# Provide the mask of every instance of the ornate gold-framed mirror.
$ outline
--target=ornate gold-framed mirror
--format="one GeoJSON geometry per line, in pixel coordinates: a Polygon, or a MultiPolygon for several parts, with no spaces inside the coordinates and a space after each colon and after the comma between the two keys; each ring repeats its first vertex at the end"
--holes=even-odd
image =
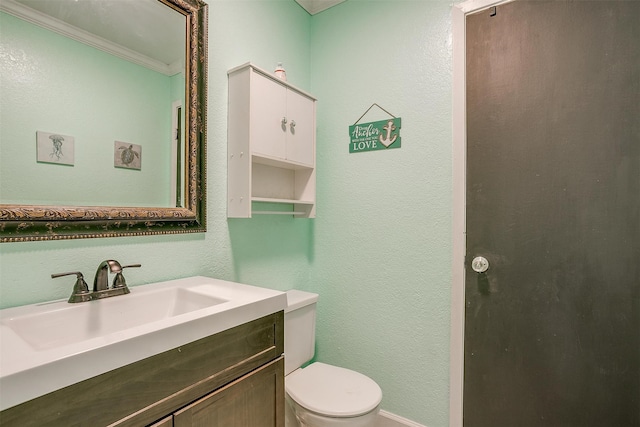
{"type": "MultiPolygon", "coordinates": [[[[3,195],[11,192],[7,189],[20,190],[21,179],[13,180],[4,177],[0,183],[0,242],[9,242],[90,238],[201,232],[206,231],[205,217],[206,209],[205,196],[206,154],[207,48],[207,4],[200,0],[146,0],[157,3],[164,9],[183,17],[185,38],[184,43],[185,53],[182,66],[184,89],[181,108],[178,113],[178,119],[183,125],[183,141],[178,153],[178,170],[173,172],[173,197],[175,198],[176,178],[179,196],[177,204],[174,199],[165,204],[148,204],[142,201],[140,206],[130,200],[120,206],[118,202],[98,203],[35,203],[7,200],[3,195]]],[[[114,167],[113,156],[121,156],[128,149],[111,145],[111,159],[105,158],[96,161],[111,162],[110,169],[114,167]]],[[[33,141],[24,142],[25,150],[36,150],[35,138],[36,132],[49,129],[28,129],[34,136],[33,141]]],[[[41,182],[45,183],[49,178],[46,167],[38,164],[41,182]]],[[[94,185],[97,196],[109,187],[111,182],[94,185]]],[[[75,169],[73,165],[56,165],[54,173],[75,169]]],[[[16,143],[15,139],[2,137],[0,145],[16,143]]],[[[0,46],[7,55],[13,59],[13,53],[8,46],[0,46]]],[[[155,29],[162,29],[163,23],[151,22],[155,29]]],[[[127,3],[132,16],[139,12],[132,8],[132,3],[127,3]]],[[[129,159],[143,156],[129,151],[129,159]]],[[[82,99],[80,103],[91,103],[93,99],[82,99]]],[[[31,157],[28,162],[35,164],[37,159],[31,157]]],[[[82,174],[74,180],[85,181],[82,174]]],[[[2,104],[3,111],[12,106],[2,104]]],[[[73,193],[74,189],[66,188],[66,193],[73,193]]],[[[133,17],[136,22],[143,22],[139,17],[133,17]]],[[[139,108],[140,115],[144,113],[144,108],[139,108]]],[[[112,141],[118,137],[109,135],[112,141]]],[[[3,155],[6,161],[12,158],[3,155]]],[[[130,121],[138,121],[135,116],[130,121]]]]}

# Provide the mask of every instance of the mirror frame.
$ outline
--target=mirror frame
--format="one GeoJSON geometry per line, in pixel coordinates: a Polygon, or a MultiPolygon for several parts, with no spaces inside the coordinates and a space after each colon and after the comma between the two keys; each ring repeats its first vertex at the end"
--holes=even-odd
{"type": "Polygon", "coordinates": [[[206,118],[207,90],[207,41],[208,7],[202,0],[157,0],[186,16],[186,57],[185,66],[186,98],[185,102],[186,146],[186,197],[184,208],[169,208],[35,205],[0,204],[0,242],[12,242],[131,236],[206,232],[206,118]]]}

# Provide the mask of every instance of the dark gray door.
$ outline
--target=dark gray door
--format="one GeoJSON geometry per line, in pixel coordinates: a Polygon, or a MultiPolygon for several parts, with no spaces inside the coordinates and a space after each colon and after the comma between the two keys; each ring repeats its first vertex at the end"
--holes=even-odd
{"type": "Polygon", "coordinates": [[[640,427],[640,1],[575,1],[555,0],[551,1],[517,1],[467,16],[467,229],[464,413],[464,427],[524,427],[528,426],[589,427],[640,427]],[[488,271],[477,273],[472,268],[472,260],[479,255],[488,260],[488,271]]]}

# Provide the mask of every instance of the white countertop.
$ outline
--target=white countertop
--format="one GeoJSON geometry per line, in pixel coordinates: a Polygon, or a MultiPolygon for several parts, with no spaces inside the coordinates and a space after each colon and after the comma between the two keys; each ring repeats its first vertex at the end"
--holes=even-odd
{"type": "MultiPolygon", "coordinates": [[[[287,303],[286,294],[278,291],[200,276],[130,287],[131,294],[113,297],[102,300],[73,304],[61,300],[0,310],[0,411],[59,389],[143,359],[285,309],[287,303]],[[143,297],[145,292],[152,292],[165,288],[179,288],[196,289],[204,295],[228,300],[218,304],[83,340],[59,345],[38,346],[25,340],[11,325],[16,319],[41,313],[67,309],[72,306],[89,304],[84,309],[98,312],[109,304],[113,305],[130,296],[143,297]]],[[[55,324],[41,324],[38,328],[55,328],[55,324]]]]}

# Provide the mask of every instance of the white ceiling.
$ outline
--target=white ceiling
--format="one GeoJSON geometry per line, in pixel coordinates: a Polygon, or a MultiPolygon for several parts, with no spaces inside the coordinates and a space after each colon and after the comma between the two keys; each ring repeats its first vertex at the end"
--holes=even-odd
{"type": "Polygon", "coordinates": [[[312,15],[323,11],[337,4],[338,4],[343,2],[347,0],[295,0],[299,4],[312,15]]]}

